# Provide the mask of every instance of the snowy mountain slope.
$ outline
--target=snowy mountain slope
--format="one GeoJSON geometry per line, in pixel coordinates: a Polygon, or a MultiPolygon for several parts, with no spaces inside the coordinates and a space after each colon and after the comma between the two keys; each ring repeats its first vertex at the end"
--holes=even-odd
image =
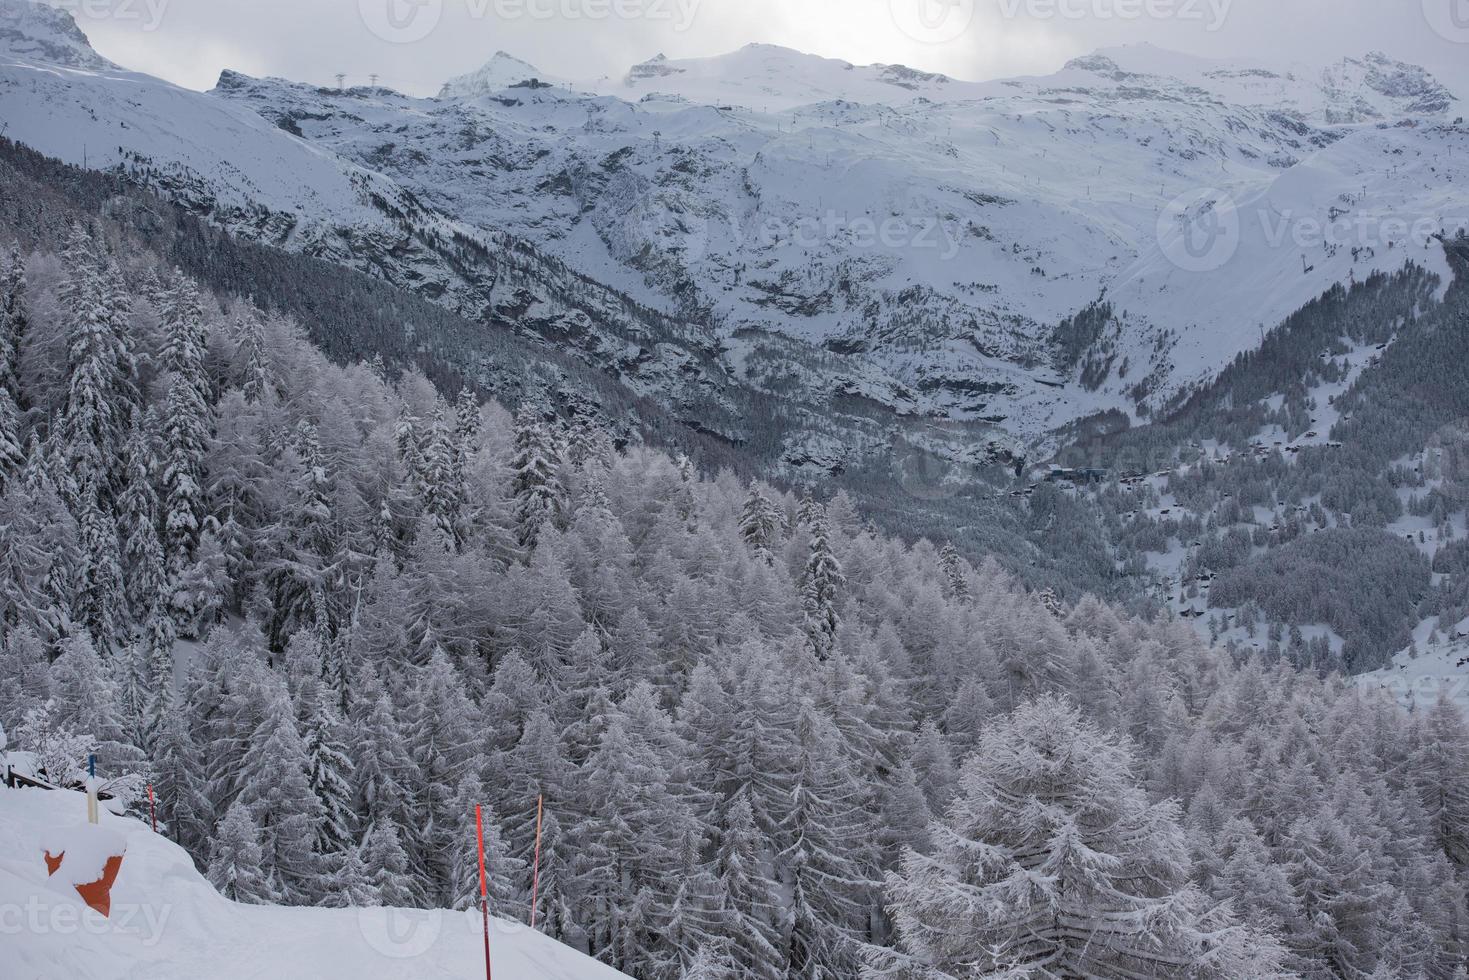
{"type": "Polygon", "coordinates": [[[1419,69],[1375,55],[1314,72],[1217,63],[1142,47],[1104,51],[1046,77],[971,84],[891,66],[861,67],[760,44],[717,58],[643,63],[622,79],[563,86],[501,51],[482,69],[448,82],[439,99],[411,99],[383,89],[337,91],[226,72],[207,96],[108,67],[60,70],[37,53],[75,45],[75,28],[62,14],[48,27],[27,14],[0,66],[0,107],[15,138],[72,162],[120,169],[242,235],[371,271],[466,313],[572,347],[590,363],[737,444],[756,436],[735,420],[755,401],[771,403],[791,424],[776,454],[791,468],[830,468],[878,449],[925,417],[973,425],[945,453],[979,438],[993,457],[1043,454],[1058,426],[1110,409],[1135,419],[1207,379],[1272,325],[1333,285],[1416,261],[1449,274],[1431,233],[1455,225],[1469,168],[1469,131],[1451,122],[1455,98],[1419,69]],[[1201,262],[1188,249],[1222,197],[1228,221],[1201,262]],[[1070,352],[1057,343],[1057,324],[1091,309],[1102,311],[1070,352]],[[831,405],[854,398],[864,411],[842,413],[831,405]]]}
{"type": "Polygon", "coordinates": [[[1408,707],[1428,708],[1442,695],[1457,703],[1461,710],[1469,710],[1469,620],[1446,626],[1435,617],[1421,623],[1415,631],[1413,646],[1396,654],[1387,665],[1377,670],[1359,675],[1354,681],[1365,689],[1382,689],[1390,692],[1408,707]]]}
{"type": "MultiPolygon", "coordinates": [[[[5,922],[4,971],[7,976],[49,978],[161,978],[234,977],[325,978],[471,977],[483,970],[482,924],[478,912],[312,908],[240,905],[223,899],[197,871],[187,853],[136,820],[102,813],[102,828],[124,839],[127,850],[111,892],[112,914],[105,919],[85,907],[71,887],[47,876],[41,849],[61,830],[85,823],[85,800],[69,791],[7,790],[0,784],[0,905],[12,913],[5,922]]],[[[554,980],[611,980],[625,975],[513,922],[496,918],[491,923],[492,964],[497,976],[554,980]]]]}
{"type": "Polygon", "coordinates": [[[76,55],[72,46],[85,43],[68,14],[21,0],[5,0],[0,6],[13,30],[0,38],[0,114],[9,137],[67,162],[122,172],[244,238],[358,268],[439,301],[476,320],[543,337],[619,374],[635,394],[656,395],[671,403],[699,400],[727,385],[712,360],[713,336],[699,324],[681,323],[638,308],[624,296],[585,278],[522,240],[509,238],[492,228],[478,229],[430,208],[391,179],[292,135],[290,120],[266,119],[235,101],[211,97],[76,55]],[[64,52],[67,65],[40,60],[42,54],[64,52]]]}
{"type": "MultiPolygon", "coordinates": [[[[451,83],[437,102],[371,97],[230,76],[217,91],[275,118],[300,119],[303,137],[361,165],[376,167],[444,211],[534,240],[571,266],[653,305],[710,322],[731,338],[750,328],[794,336],[871,365],[912,395],[912,409],[957,418],[991,418],[1029,437],[1102,408],[1130,410],[1139,395],[1154,407],[1256,343],[1259,333],[1332,285],[1415,260],[1448,271],[1429,235],[1455,222],[1455,189],[1469,176],[1464,133],[1445,120],[1454,97],[1419,70],[1378,56],[1346,61],[1316,76],[1225,66],[1140,47],[1080,59],[1053,77],[978,84],[843,63],[758,44],[720,58],[642,64],[620,83],[488,93],[481,83],[451,83]],[[1120,313],[1115,359],[1130,366],[1089,392],[1051,371],[1053,326],[1105,296],[1120,313]],[[1198,219],[1185,205],[1212,187],[1232,198],[1239,231],[1207,268],[1192,269],[1169,223],[1198,219]],[[1389,218],[1420,227],[1390,242],[1376,233],[1389,218]],[[1346,222],[1319,243],[1311,228],[1346,222]]],[[[535,74],[497,54],[482,78],[535,74]]],[[[879,388],[877,400],[907,410],[905,400],[879,388]]]]}
{"type": "MultiPolygon", "coordinates": [[[[250,93],[295,87],[225,73],[214,96],[196,93],[97,61],[87,68],[73,68],[75,44],[85,45],[68,14],[26,0],[2,0],[9,30],[0,41],[0,111],[9,137],[73,164],[117,171],[206,217],[240,237],[348,265],[450,306],[465,317],[562,349],[622,383],[633,396],[654,398],[687,424],[738,445],[753,440],[751,402],[770,399],[733,376],[720,357],[720,339],[704,321],[659,313],[640,302],[660,298],[613,258],[583,273],[520,236],[503,232],[481,208],[449,213],[434,207],[441,195],[419,195],[382,172],[396,169],[387,158],[358,164],[294,135],[322,123],[309,100],[340,95],[300,87],[301,105],[255,107],[250,93]],[[63,66],[42,59],[47,52],[62,52],[63,66]]],[[[787,394],[778,406],[795,455],[805,456],[807,419],[839,432],[840,455],[890,441],[865,419],[833,419],[823,400],[825,390],[880,390],[891,385],[851,375],[839,357],[811,349],[805,353],[825,363],[807,373],[824,381],[787,394]]],[[[408,100],[380,90],[343,94],[353,110],[385,110],[393,127],[409,112],[466,138],[486,121],[445,104],[408,100]]]]}

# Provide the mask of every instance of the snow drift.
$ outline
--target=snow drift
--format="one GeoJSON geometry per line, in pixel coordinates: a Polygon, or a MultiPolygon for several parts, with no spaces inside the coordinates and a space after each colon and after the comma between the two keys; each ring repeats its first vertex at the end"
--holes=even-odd
{"type": "MultiPolygon", "coordinates": [[[[111,915],[105,918],[85,906],[66,874],[48,877],[42,850],[59,836],[84,836],[85,798],[77,792],[6,789],[0,784],[0,921],[5,976],[74,979],[131,977],[182,978],[215,977],[329,978],[474,977],[483,969],[482,927],[479,913],[372,908],[340,909],[240,905],[221,898],[198,872],[188,854],[138,821],[104,812],[98,836],[126,843],[126,855],[111,891],[111,915]]],[[[555,980],[607,980],[625,976],[519,924],[498,917],[491,922],[492,959],[496,977],[555,980]]]]}

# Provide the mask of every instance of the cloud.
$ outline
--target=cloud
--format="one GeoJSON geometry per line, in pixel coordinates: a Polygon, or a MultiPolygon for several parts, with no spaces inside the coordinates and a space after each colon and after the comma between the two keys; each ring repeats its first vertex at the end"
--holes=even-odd
{"type": "Polygon", "coordinates": [[[375,72],[383,83],[412,94],[433,94],[445,79],[476,68],[500,48],[536,65],[549,75],[578,79],[614,76],[660,52],[672,57],[709,56],[758,40],[860,63],[887,61],[972,79],[1052,72],[1069,58],[1109,45],[1144,42],[1209,57],[1318,65],[1375,50],[1426,66],[1463,96],[1469,93],[1469,44],[1441,26],[1455,24],[1450,6],[1467,0],[1193,0],[249,0],[55,0],[73,11],[100,51],[117,62],[196,88],[209,88],[223,68],[326,84],[340,71],[359,83],[375,72]],[[407,24],[426,16],[435,18],[426,31],[385,38],[382,24],[407,24]],[[124,10],[159,12],[155,24],[124,10]]]}

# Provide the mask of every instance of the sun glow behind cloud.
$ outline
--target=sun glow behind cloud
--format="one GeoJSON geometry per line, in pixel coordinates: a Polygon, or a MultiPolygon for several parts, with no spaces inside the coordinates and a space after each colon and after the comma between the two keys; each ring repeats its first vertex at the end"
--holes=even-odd
{"type": "Polygon", "coordinates": [[[855,63],[892,62],[972,80],[1055,71],[1068,59],[1105,46],[1142,41],[1203,56],[1321,64],[1374,49],[1427,66],[1463,94],[1469,77],[1469,43],[1455,43],[1432,30],[1422,5],[1463,0],[1147,0],[248,0],[51,0],[73,11],[100,51],[120,63],[196,88],[209,88],[223,67],[329,85],[339,71],[359,85],[376,73],[382,83],[413,94],[434,94],[444,79],[474,69],[502,49],[559,78],[586,79],[614,76],[660,52],[674,58],[718,55],[752,42],[771,43],[855,63]],[[411,43],[391,43],[367,25],[385,9],[433,16],[433,29],[411,43]],[[157,29],[144,29],[152,11],[157,29]]]}

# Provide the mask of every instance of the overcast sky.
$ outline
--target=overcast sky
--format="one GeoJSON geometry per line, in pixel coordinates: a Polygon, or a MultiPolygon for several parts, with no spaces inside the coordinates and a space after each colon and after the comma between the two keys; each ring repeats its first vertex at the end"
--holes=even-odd
{"type": "Polygon", "coordinates": [[[1462,97],[1469,97],[1469,0],[49,0],[72,11],[99,51],[118,63],[198,89],[210,88],[223,68],[325,84],[339,71],[359,85],[375,72],[382,83],[412,94],[434,94],[444,79],[476,68],[500,48],[536,65],[550,76],[582,80],[614,75],[662,51],[672,58],[719,54],[752,42],[768,42],[857,63],[899,63],[973,80],[1054,71],[1068,59],[1104,46],[1144,41],[1200,55],[1316,65],[1375,49],[1429,67],[1462,97]]]}

